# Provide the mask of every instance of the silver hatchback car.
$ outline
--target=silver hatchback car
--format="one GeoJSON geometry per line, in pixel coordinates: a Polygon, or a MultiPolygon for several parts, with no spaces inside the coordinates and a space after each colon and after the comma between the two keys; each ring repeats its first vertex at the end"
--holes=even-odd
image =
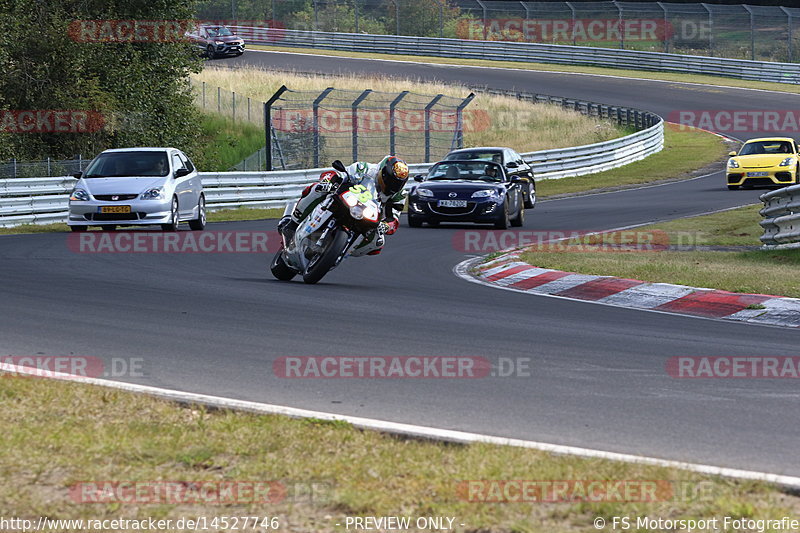
{"type": "Polygon", "coordinates": [[[72,231],[84,231],[90,226],[99,226],[107,230],[113,230],[119,225],[160,225],[164,231],[176,231],[181,222],[188,222],[191,230],[203,230],[206,223],[206,205],[201,180],[193,164],[183,152],[174,148],[127,148],[106,150],[97,156],[83,172],[75,175],[78,180],[70,196],[68,224],[72,231]]]}

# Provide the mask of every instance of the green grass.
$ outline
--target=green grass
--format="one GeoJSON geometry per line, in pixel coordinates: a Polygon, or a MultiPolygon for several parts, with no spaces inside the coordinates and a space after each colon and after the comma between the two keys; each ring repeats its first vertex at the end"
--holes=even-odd
{"type": "Polygon", "coordinates": [[[700,130],[675,128],[668,125],[665,129],[665,141],[663,150],[644,159],[618,168],[595,174],[585,176],[550,180],[537,180],[537,196],[541,198],[564,194],[569,194],[653,182],[662,180],[688,178],[690,172],[707,166],[725,157],[729,149],[721,138],[700,130]]]}
{"type": "MultiPolygon", "coordinates": [[[[778,92],[799,93],[800,89],[797,85],[743,80],[718,76],[660,72],[653,72],[607,68],[520,62],[495,60],[461,59],[414,55],[385,54],[312,49],[312,48],[251,45],[249,48],[272,51],[280,51],[339,57],[355,57],[428,63],[479,66],[525,70],[569,72],[615,76],[652,80],[672,81],[697,84],[769,90],[778,92]]],[[[713,86],[705,89],[691,88],[685,89],[695,91],[700,90],[713,94],[716,90],[713,86]]]]}
{"type": "Polygon", "coordinates": [[[783,250],[767,251],[755,249],[760,243],[758,238],[762,233],[758,205],[713,214],[683,219],[636,228],[637,232],[665,232],[669,237],[670,243],[679,247],[679,251],[634,251],[626,252],[588,251],[583,246],[571,251],[532,251],[522,254],[522,260],[539,267],[589,274],[615,276],[651,282],[660,282],[725,290],[732,292],[766,294],[800,298],[800,281],[796,274],[800,264],[800,250],[783,250]],[[699,246],[747,247],[741,250],[717,251],[695,248],[699,246]]]}
{"type": "Polygon", "coordinates": [[[154,517],[174,519],[183,516],[277,516],[283,531],[312,532],[342,531],[344,516],[455,516],[456,531],[533,533],[590,532],[596,516],[659,516],[665,518],[690,518],[746,514],[762,519],[796,515],[800,512],[800,498],[761,483],[728,480],[672,469],[566,456],[518,448],[487,445],[456,445],[392,437],[371,431],[358,430],[343,422],[332,423],[207,409],[94,386],[19,377],[0,378],[0,395],[5,409],[0,410],[0,439],[4,452],[0,458],[0,508],[6,516],[97,519],[154,517]],[[289,487],[317,485],[314,497],[289,498],[279,503],[187,504],[78,503],[70,497],[68,488],[78,483],[136,481],[142,483],[159,480],[195,482],[278,481],[289,487]],[[460,482],[472,480],[665,480],[673,483],[676,496],[660,502],[481,503],[465,501],[458,489],[460,482]]]}
{"type": "Polygon", "coordinates": [[[200,126],[202,131],[200,143],[202,147],[197,153],[191,154],[192,159],[198,168],[208,172],[221,171],[226,171],[264,146],[265,140],[263,129],[254,124],[244,121],[235,122],[230,119],[213,114],[203,114],[200,126]]]}

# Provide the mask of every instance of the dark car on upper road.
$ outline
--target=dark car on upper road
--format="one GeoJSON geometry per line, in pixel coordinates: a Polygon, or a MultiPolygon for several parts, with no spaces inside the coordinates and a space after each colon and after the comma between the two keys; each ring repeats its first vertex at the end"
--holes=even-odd
{"type": "Polygon", "coordinates": [[[534,208],[536,200],[536,194],[534,174],[533,170],[529,164],[525,162],[522,156],[511,148],[501,147],[475,147],[452,151],[445,156],[444,160],[481,160],[490,161],[501,164],[509,176],[519,177],[524,199],[525,208],[534,208]]]}
{"type": "Polygon", "coordinates": [[[516,176],[509,176],[501,165],[490,161],[478,160],[447,160],[434,164],[429,170],[427,176],[419,175],[413,179],[418,182],[409,192],[408,205],[408,222],[411,227],[420,227],[424,222],[434,226],[442,222],[468,222],[492,224],[499,229],[505,229],[509,226],[523,226],[525,213],[520,178],[516,176]]]}
{"type": "Polygon", "coordinates": [[[238,56],[242,55],[245,50],[244,40],[240,37],[236,35],[227,27],[220,25],[200,25],[185,35],[208,58],[213,59],[217,57],[238,56]]]}

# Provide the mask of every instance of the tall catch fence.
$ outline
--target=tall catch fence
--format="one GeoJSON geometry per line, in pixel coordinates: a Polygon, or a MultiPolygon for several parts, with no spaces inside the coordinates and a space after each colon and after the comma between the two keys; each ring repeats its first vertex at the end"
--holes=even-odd
{"type": "MultiPolygon", "coordinates": [[[[229,2],[225,0],[206,0],[200,3],[198,18],[227,22],[232,25],[298,30],[453,38],[475,40],[502,40],[591,46],[769,61],[798,62],[800,8],[741,4],[725,5],[698,3],[603,1],[593,2],[549,2],[474,0],[254,0],[246,2],[229,2]]],[[[280,35],[272,33],[275,44],[280,44],[280,35]]]]}
{"type": "Polygon", "coordinates": [[[327,88],[322,91],[295,91],[282,86],[265,105],[267,119],[271,127],[271,149],[265,156],[267,169],[317,168],[335,159],[378,160],[387,154],[395,154],[410,162],[428,162],[439,159],[452,150],[463,146],[464,109],[474,97],[458,98],[441,94],[426,95],[405,91],[399,93],[374,91],[369,89],[361,91],[327,88]]]}

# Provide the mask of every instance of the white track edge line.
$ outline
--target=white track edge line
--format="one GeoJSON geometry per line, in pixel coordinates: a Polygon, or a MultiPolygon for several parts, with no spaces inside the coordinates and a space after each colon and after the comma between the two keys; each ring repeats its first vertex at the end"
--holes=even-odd
{"type": "Polygon", "coordinates": [[[709,475],[766,482],[794,489],[800,488],[800,477],[685,462],[570,446],[451,430],[331,413],[221,397],[96,378],[78,376],[57,372],[47,372],[47,376],[41,376],[41,371],[8,363],[0,363],[0,370],[14,373],[101,386],[136,393],[144,394],[178,402],[201,404],[218,408],[288,416],[294,418],[317,418],[323,420],[338,420],[347,422],[355,427],[388,433],[464,444],[483,443],[532,449],[559,454],[679,469],[709,475]]]}

